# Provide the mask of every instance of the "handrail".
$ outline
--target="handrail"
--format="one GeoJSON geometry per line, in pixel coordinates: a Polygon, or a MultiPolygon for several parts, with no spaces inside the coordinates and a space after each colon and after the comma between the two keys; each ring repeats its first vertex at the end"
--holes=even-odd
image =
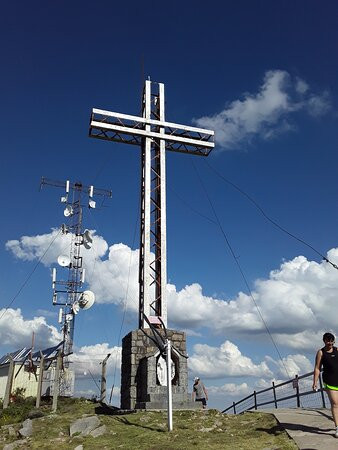
{"type": "MultiPolygon", "coordinates": [[[[297,398],[297,407],[300,407],[300,397],[312,394],[316,392],[314,391],[299,392],[299,380],[309,377],[313,375],[313,371],[308,373],[307,373],[300,376],[296,375],[295,377],[284,382],[280,383],[276,385],[273,382],[271,387],[263,389],[259,391],[255,391],[251,394],[242,399],[237,402],[232,402],[234,403],[222,411],[223,414],[232,409],[236,415],[236,407],[245,401],[253,397],[254,399],[254,404],[243,411],[249,411],[253,409],[257,410],[257,408],[263,406],[274,403],[276,409],[278,406],[278,402],[288,400],[293,398],[297,398]],[[276,391],[277,389],[291,383],[293,383],[296,390],[295,394],[287,396],[281,398],[277,398],[276,391]],[[260,403],[257,400],[258,396],[263,393],[273,390],[273,400],[260,403]]],[[[320,375],[319,383],[320,381],[320,388],[317,392],[321,393],[323,407],[325,408],[327,406],[325,404],[324,391],[322,387],[322,380],[320,375]]]]}

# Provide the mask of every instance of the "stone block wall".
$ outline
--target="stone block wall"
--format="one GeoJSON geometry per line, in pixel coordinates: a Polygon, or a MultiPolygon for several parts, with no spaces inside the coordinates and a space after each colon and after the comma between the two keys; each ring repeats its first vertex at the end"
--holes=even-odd
{"type": "MultiPolygon", "coordinates": [[[[147,409],[161,409],[166,408],[167,400],[167,386],[160,386],[157,376],[157,361],[160,354],[158,347],[155,344],[148,336],[154,337],[150,329],[145,329],[146,335],[140,328],[127,334],[122,341],[121,393],[121,409],[132,409],[136,408],[147,409]]],[[[167,334],[172,344],[172,359],[175,364],[175,375],[172,381],[173,404],[173,408],[177,408],[192,407],[188,394],[188,374],[186,352],[186,337],[184,332],[173,330],[167,330],[167,334]]],[[[160,334],[164,337],[164,330],[158,330],[160,334]]]]}

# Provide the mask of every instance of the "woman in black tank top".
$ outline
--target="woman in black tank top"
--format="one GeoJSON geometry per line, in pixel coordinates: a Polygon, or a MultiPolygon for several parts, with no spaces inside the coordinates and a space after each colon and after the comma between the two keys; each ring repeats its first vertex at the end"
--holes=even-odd
{"type": "Polygon", "coordinates": [[[323,375],[322,375],[324,386],[330,400],[333,419],[336,427],[335,436],[338,439],[338,354],[337,347],[334,347],[335,338],[333,334],[329,333],[324,333],[323,338],[325,346],[317,352],[314,370],[313,389],[317,391],[317,385],[321,367],[323,367],[323,375]]]}

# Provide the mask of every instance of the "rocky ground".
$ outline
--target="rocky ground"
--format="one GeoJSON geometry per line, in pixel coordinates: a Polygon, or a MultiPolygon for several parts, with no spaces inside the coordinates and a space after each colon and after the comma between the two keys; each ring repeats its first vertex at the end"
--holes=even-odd
{"type": "Polygon", "coordinates": [[[51,413],[50,405],[45,405],[39,410],[32,409],[25,412],[25,421],[16,410],[13,417],[8,411],[0,413],[0,448],[6,450],[21,449],[73,449],[77,450],[88,449],[117,449],[121,448],[156,449],[238,449],[263,450],[281,449],[285,450],[298,448],[279,427],[272,415],[260,413],[247,413],[236,416],[222,414],[216,410],[175,411],[173,419],[173,432],[167,432],[167,417],[165,411],[153,411],[108,415],[99,405],[83,399],[69,399],[61,401],[57,413],[51,413]]]}

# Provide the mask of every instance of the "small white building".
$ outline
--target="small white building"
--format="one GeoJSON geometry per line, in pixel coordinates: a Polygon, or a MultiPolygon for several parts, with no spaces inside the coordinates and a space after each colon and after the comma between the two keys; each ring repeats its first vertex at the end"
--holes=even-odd
{"type": "MultiPolygon", "coordinates": [[[[11,393],[15,392],[17,388],[25,389],[23,393],[24,397],[36,397],[37,393],[38,381],[40,370],[40,360],[41,356],[40,351],[32,353],[32,348],[24,348],[3,356],[0,360],[0,399],[4,399],[6,388],[10,364],[10,355],[14,363],[14,372],[11,393]]],[[[53,390],[55,370],[55,359],[58,351],[62,344],[62,342],[56,346],[41,351],[44,356],[44,370],[42,388],[42,395],[49,396],[53,395],[53,390]]],[[[69,397],[73,395],[74,391],[74,380],[75,382],[74,372],[65,367],[60,374],[60,395],[69,397]]]]}

